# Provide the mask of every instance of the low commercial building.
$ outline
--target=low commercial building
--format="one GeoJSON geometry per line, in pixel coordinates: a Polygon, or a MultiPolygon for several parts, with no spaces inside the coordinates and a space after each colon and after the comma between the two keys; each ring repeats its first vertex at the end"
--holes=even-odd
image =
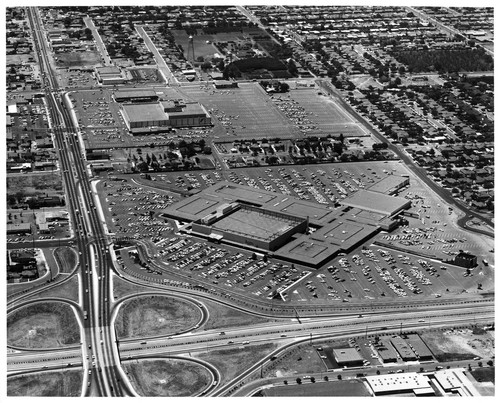
{"type": "Polygon", "coordinates": [[[396,175],[388,175],[378,182],[367,188],[367,190],[371,191],[385,194],[389,195],[393,195],[397,193],[401,189],[406,186],[410,183],[409,177],[404,177],[396,175]]]}
{"type": "Polygon", "coordinates": [[[152,89],[139,89],[137,90],[119,90],[114,92],[113,97],[115,101],[120,103],[123,102],[135,102],[133,103],[141,102],[145,102],[149,103],[158,101],[158,94],[152,89]]]}
{"type": "Polygon", "coordinates": [[[31,224],[29,223],[21,223],[19,224],[7,224],[7,234],[27,234],[31,233],[31,224]]]}
{"type": "Polygon", "coordinates": [[[468,268],[472,268],[477,266],[477,257],[474,255],[467,253],[463,252],[459,252],[455,257],[453,261],[453,264],[463,267],[468,268]]]}
{"type": "Polygon", "coordinates": [[[121,84],[127,81],[124,74],[119,67],[115,66],[99,66],[95,68],[96,76],[99,83],[103,85],[112,85],[121,84]]]}
{"type": "Polygon", "coordinates": [[[206,109],[201,104],[197,103],[186,103],[182,109],[178,111],[167,112],[167,114],[170,126],[175,127],[198,127],[209,126],[212,124],[210,115],[206,109]]]}
{"type": "Polygon", "coordinates": [[[399,336],[393,336],[391,340],[391,343],[394,347],[400,356],[403,361],[416,361],[417,357],[414,352],[406,342],[406,341],[399,336]]]}
{"type": "Polygon", "coordinates": [[[378,345],[376,346],[377,352],[382,360],[383,363],[397,362],[398,356],[396,351],[393,346],[389,343],[385,343],[384,341],[380,341],[378,345]]]}
{"type": "Polygon", "coordinates": [[[358,190],[357,192],[340,202],[341,205],[365,210],[390,216],[392,216],[411,206],[411,201],[401,197],[395,197],[367,190],[358,190]]]}
{"type": "Polygon", "coordinates": [[[418,373],[402,373],[400,374],[392,374],[372,376],[367,376],[366,381],[373,392],[375,396],[388,395],[400,395],[404,394],[406,397],[409,393],[414,396],[434,396],[435,394],[434,390],[431,385],[428,377],[418,373]]]}
{"type": "Polygon", "coordinates": [[[159,103],[142,103],[138,104],[121,104],[121,111],[128,129],[132,131],[134,129],[139,129],[153,127],[165,127],[170,126],[168,117],[159,103]]]}
{"type": "Polygon", "coordinates": [[[412,349],[417,356],[420,361],[426,361],[434,359],[432,353],[430,350],[417,333],[408,335],[406,340],[408,344],[412,349]]]}
{"type": "Polygon", "coordinates": [[[359,366],[363,365],[363,358],[356,349],[352,348],[346,348],[342,349],[333,349],[333,355],[336,361],[339,366],[359,366]]]}

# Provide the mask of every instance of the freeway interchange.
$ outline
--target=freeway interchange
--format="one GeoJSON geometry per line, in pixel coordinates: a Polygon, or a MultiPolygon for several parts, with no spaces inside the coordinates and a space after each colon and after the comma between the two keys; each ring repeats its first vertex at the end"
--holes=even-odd
{"type": "MultiPolygon", "coordinates": [[[[115,300],[112,291],[112,279],[119,277],[133,284],[148,285],[119,269],[112,250],[112,238],[99,211],[99,198],[92,187],[84,156],[84,151],[71,111],[71,104],[59,86],[49,58],[49,52],[36,8],[28,8],[29,21],[34,35],[35,47],[45,85],[45,91],[53,131],[67,196],[67,203],[75,234],[74,238],[79,260],[78,269],[71,275],[78,275],[80,302],[71,304],[78,313],[78,321],[82,329],[81,345],[57,349],[21,349],[10,346],[8,356],[8,376],[59,369],[82,368],[84,375],[82,394],[86,396],[137,396],[122,367],[122,362],[144,359],[177,357],[201,350],[213,351],[225,348],[229,345],[240,346],[274,342],[279,344],[278,348],[259,361],[251,364],[248,369],[234,378],[223,383],[218,369],[205,362],[213,381],[201,394],[209,396],[223,396],[234,386],[250,377],[265,362],[294,345],[314,340],[348,337],[357,334],[367,334],[470,324],[472,320],[494,322],[493,298],[457,298],[443,306],[443,301],[433,301],[417,306],[406,301],[406,307],[390,306],[370,312],[354,306],[351,312],[328,314],[316,317],[284,318],[278,311],[266,314],[253,312],[263,316],[282,320],[273,324],[258,324],[242,327],[207,330],[199,330],[210,314],[203,302],[209,299],[205,292],[193,290],[183,292],[165,285],[151,286],[154,291],[134,295],[167,295],[191,301],[199,307],[202,318],[197,325],[180,333],[158,337],[118,340],[114,325],[117,311],[126,298],[115,300]]],[[[10,301],[8,313],[39,300],[30,299],[31,292],[10,301]]],[[[211,298],[230,306],[240,307],[236,299],[211,298]]],[[[408,164],[412,166],[406,156],[394,147],[395,152],[408,164]]],[[[55,245],[56,241],[40,242],[38,246],[55,245]]],[[[430,182],[420,171],[414,171],[423,181],[430,182]]],[[[141,248],[141,252],[147,257],[147,248],[141,248]]],[[[58,286],[54,283],[46,288],[58,286]]]]}

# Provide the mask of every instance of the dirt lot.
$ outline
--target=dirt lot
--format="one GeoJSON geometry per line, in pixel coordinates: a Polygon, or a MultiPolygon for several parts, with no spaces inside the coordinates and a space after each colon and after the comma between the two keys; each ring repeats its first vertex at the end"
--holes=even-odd
{"type": "Polygon", "coordinates": [[[79,397],[81,393],[83,373],[81,370],[64,370],[66,371],[48,372],[41,374],[35,374],[11,377],[7,381],[7,396],[19,396],[23,397],[46,396],[71,397],[79,397]]]}
{"type": "Polygon", "coordinates": [[[159,296],[152,296],[150,297],[140,297],[126,302],[121,306],[116,319],[116,327],[119,338],[153,336],[171,334],[184,330],[196,324],[201,318],[201,312],[195,305],[174,298],[159,296]]]}
{"type": "Polygon", "coordinates": [[[265,367],[265,373],[267,377],[275,377],[292,376],[295,374],[299,374],[311,372],[319,372],[326,371],[326,368],[318,354],[315,347],[305,344],[299,346],[287,351],[285,355],[265,367]]]}
{"type": "Polygon", "coordinates": [[[57,55],[57,67],[64,67],[85,66],[98,64],[102,61],[99,52],[91,51],[87,51],[85,52],[78,52],[62,53],[57,55]]]}
{"type": "Polygon", "coordinates": [[[198,364],[182,360],[168,359],[163,360],[152,360],[137,362],[126,362],[123,366],[130,379],[133,386],[137,393],[141,396],[155,397],[157,396],[172,397],[181,397],[194,396],[200,392],[208,386],[212,378],[210,372],[205,368],[198,364]]]}
{"type": "Polygon", "coordinates": [[[494,333],[489,331],[485,332],[481,331],[482,334],[473,334],[473,329],[456,329],[454,330],[446,330],[442,332],[424,332],[421,336],[438,360],[443,361],[453,359],[472,359],[475,357],[479,357],[483,359],[490,359],[494,354],[494,333]]]}
{"type": "Polygon", "coordinates": [[[7,344],[14,346],[30,348],[50,348],[63,346],[78,343],[80,340],[80,329],[77,323],[72,309],[66,304],[56,303],[49,303],[33,304],[16,311],[7,317],[7,344]]]}

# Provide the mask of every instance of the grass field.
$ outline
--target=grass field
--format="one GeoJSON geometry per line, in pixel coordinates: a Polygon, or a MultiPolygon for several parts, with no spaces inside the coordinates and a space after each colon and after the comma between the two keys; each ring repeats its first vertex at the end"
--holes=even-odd
{"type": "Polygon", "coordinates": [[[221,374],[221,385],[232,379],[246,369],[268,354],[278,346],[274,343],[266,343],[268,344],[250,345],[243,347],[237,348],[219,349],[216,351],[205,353],[196,353],[197,358],[201,359],[210,363],[216,367],[221,374]]]}
{"type": "Polygon", "coordinates": [[[60,247],[54,250],[54,254],[60,264],[59,269],[61,273],[69,273],[74,270],[77,263],[77,255],[74,249],[69,247],[60,247]]]}
{"type": "Polygon", "coordinates": [[[208,321],[203,327],[205,330],[241,326],[254,325],[252,324],[274,322],[271,320],[267,320],[267,319],[245,313],[210,301],[203,301],[209,310],[210,314],[208,321]]]}
{"type": "Polygon", "coordinates": [[[78,279],[76,276],[62,284],[52,289],[40,292],[34,295],[35,298],[63,298],[78,302],[79,287],[78,283],[78,279]]]}
{"type": "Polygon", "coordinates": [[[33,348],[51,348],[80,343],[80,330],[73,312],[71,308],[65,304],[52,302],[32,304],[18,310],[7,317],[7,344],[18,347],[33,348]]]}
{"type": "Polygon", "coordinates": [[[47,174],[25,175],[7,176],[7,187],[9,195],[18,192],[22,192],[26,194],[44,194],[46,193],[50,195],[59,194],[63,191],[62,180],[59,172],[52,172],[47,174]]]}
{"type": "Polygon", "coordinates": [[[140,297],[127,301],[121,306],[116,319],[116,326],[118,337],[123,338],[165,335],[182,331],[196,324],[201,318],[201,311],[194,305],[175,298],[159,296],[151,296],[149,297],[140,297]]]}
{"type": "Polygon", "coordinates": [[[495,368],[493,367],[484,367],[482,368],[478,368],[471,371],[472,376],[479,382],[495,382],[495,368]]]}
{"type": "Polygon", "coordinates": [[[261,393],[266,397],[278,397],[327,396],[353,397],[364,396],[371,396],[361,380],[344,380],[342,381],[334,381],[317,383],[313,384],[306,381],[300,385],[291,385],[269,388],[261,393]]]}
{"type": "Polygon", "coordinates": [[[113,294],[115,300],[130,295],[135,294],[139,292],[144,292],[151,290],[147,287],[130,283],[123,280],[117,276],[113,276],[113,294]]]}
{"type": "Polygon", "coordinates": [[[63,371],[57,371],[11,377],[7,378],[7,396],[31,397],[40,396],[75,397],[79,397],[81,393],[83,374],[81,370],[67,370],[63,371]]]}
{"type": "Polygon", "coordinates": [[[483,334],[473,334],[471,329],[459,329],[455,330],[449,330],[434,332],[424,332],[421,336],[434,355],[439,361],[454,360],[460,360],[473,359],[474,357],[489,358],[494,355],[494,338],[490,332],[483,334]]]}
{"type": "Polygon", "coordinates": [[[138,362],[125,362],[123,366],[135,390],[140,396],[155,397],[182,397],[195,396],[208,386],[212,379],[210,372],[202,366],[196,363],[183,360],[166,359],[162,360],[145,360],[138,362]]]}

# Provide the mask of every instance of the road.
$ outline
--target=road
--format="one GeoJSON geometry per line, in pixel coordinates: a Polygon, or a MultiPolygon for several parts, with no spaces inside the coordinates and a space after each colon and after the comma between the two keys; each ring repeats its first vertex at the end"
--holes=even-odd
{"type": "Polygon", "coordinates": [[[137,32],[141,37],[144,41],[144,43],[147,47],[153,54],[158,68],[165,80],[168,85],[180,85],[178,81],[169,68],[165,61],[163,57],[158,50],[145,30],[143,26],[136,26],[135,28],[137,32]]]}
{"type": "MultiPolygon", "coordinates": [[[[418,329],[424,326],[417,319],[431,319],[428,327],[468,323],[472,320],[489,320],[493,318],[491,301],[469,305],[460,300],[456,304],[432,301],[436,312],[424,304],[427,312],[420,312],[407,302],[395,304],[393,309],[406,308],[406,312],[393,312],[389,315],[366,314],[361,318],[351,313],[343,313],[344,317],[304,318],[300,322],[291,315],[290,323],[275,325],[263,325],[226,329],[223,336],[218,330],[201,332],[194,328],[185,333],[166,340],[162,338],[148,339],[146,345],[140,340],[123,341],[118,346],[112,320],[113,315],[110,278],[114,267],[110,247],[110,238],[106,232],[103,220],[97,209],[98,200],[93,193],[77,129],[71,114],[71,104],[66,95],[61,92],[48,57],[49,52],[36,8],[28,8],[29,22],[34,34],[35,51],[39,60],[55,142],[67,194],[66,199],[75,233],[75,239],[79,260],[78,272],[81,280],[80,297],[81,305],[77,307],[79,322],[83,324],[82,346],[54,351],[50,350],[15,352],[8,353],[8,372],[38,369],[43,371],[72,365],[82,365],[84,370],[84,393],[88,396],[133,396],[134,392],[126,385],[120,363],[120,354],[127,358],[151,357],[156,354],[182,354],[196,350],[221,348],[231,344],[278,342],[285,348],[314,338],[351,335],[362,332],[401,329],[418,329]],[[76,357],[78,351],[80,359],[76,357]]],[[[252,373],[261,365],[260,360],[243,373],[223,386],[210,389],[209,394],[222,395],[232,387],[252,373]]],[[[376,135],[372,128],[364,121],[339,97],[339,101],[368,129],[376,135]]],[[[224,299],[226,305],[240,306],[239,294],[224,299]]],[[[26,298],[11,300],[11,309],[19,308],[26,303],[26,298]]],[[[391,145],[394,150],[410,167],[412,163],[402,151],[391,145]]],[[[190,295],[207,297],[206,293],[185,290],[190,295]]],[[[277,311],[267,313],[268,317],[281,313],[277,311]]],[[[367,304],[360,304],[356,309],[366,308],[367,304]]],[[[163,287],[164,292],[169,292],[169,287],[163,287]]],[[[387,140],[379,135],[382,142],[387,140]]],[[[217,295],[214,300],[223,298],[217,295]]]]}
{"type": "MultiPolygon", "coordinates": [[[[234,347],[241,347],[247,344],[257,344],[273,342],[278,343],[277,349],[269,354],[270,356],[278,354],[293,345],[307,341],[317,340],[326,337],[352,335],[357,332],[364,334],[386,331],[417,330],[476,322],[494,322],[494,307],[493,300],[464,305],[459,302],[445,310],[438,306],[431,310],[417,313],[410,310],[389,315],[385,314],[369,315],[364,316],[352,315],[343,317],[313,318],[299,322],[295,320],[219,329],[204,330],[188,329],[180,334],[124,340],[120,343],[120,354],[123,361],[149,357],[153,355],[172,355],[186,354],[198,351],[213,351],[219,348],[223,349],[230,345],[234,347]]],[[[77,366],[79,361],[75,356],[78,351],[76,347],[70,347],[55,354],[44,351],[32,351],[28,349],[18,352],[8,354],[8,373],[44,366],[51,368],[61,367],[72,361],[77,366]]]]}
{"type": "MultiPolygon", "coordinates": [[[[422,19],[428,21],[445,32],[449,34],[459,35],[468,38],[468,36],[459,30],[446,25],[435,19],[429,16],[423,12],[413,7],[405,6],[408,11],[414,13],[422,19]]],[[[486,52],[492,56],[493,56],[495,52],[485,47],[480,44],[477,46],[481,46],[486,52]]]]}
{"type": "Polygon", "coordinates": [[[108,53],[105,45],[99,33],[97,28],[94,24],[91,18],[87,16],[87,17],[83,18],[83,20],[87,28],[89,28],[92,32],[93,37],[97,47],[104,61],[104,64],[109,66],[113,64],[111,59],[108,53]]]}
{"type": "Polygon", "coordinates": [[[132,395],[131,391],[123,384],[119,370],[119,360],[115,343],[114,331],[110,327],[109,307],[108,300],[110,291],[109,274],[112,264],[102,223],[97,213],[83,154],[78,135],[69,110],[69,100],[62,95],[48,57],[49,51],[42,29],[37,9],[29,7],[27,13],[34,35],[35,51],[39,59],[41,72],[44,78],[46,95],[51,124],[54,131],[54,141],[58,152],[67,194],[67,202],[76,236],[76,245],[78,250],[82,281],[81,288],[82,311],[79,319],[84,323],[84,332],[82,336],[84,344],[84,356],[89,358],[84,361],[85,381],[91,382],[91,387],[85,393],[101,396],[117,396],[132,395]],[[90,370],[90,354],[94,354],[97,371],[90,370]],[[88,319],[83,319],[83,311],[88,312],[88,319]]]}

